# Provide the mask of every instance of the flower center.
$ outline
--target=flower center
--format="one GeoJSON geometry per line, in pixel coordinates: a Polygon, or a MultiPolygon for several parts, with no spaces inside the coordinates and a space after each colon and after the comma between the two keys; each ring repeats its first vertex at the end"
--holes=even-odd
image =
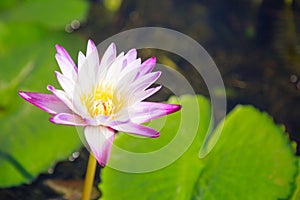
{"type": "Polygon", "coordinates": [[[87,95],[85,94],[82,95],[81,98],[82,103],[86,106],[87,110],[91,117],[93,117],[97,116],[101,114],[107,116],[109,116],[114,113],[113,112],[114,108],[113,97],[112,91],[109,89],[105,89],[104,91],[103,87],[99,86],[97,86],[97,88],[87,95]]]}

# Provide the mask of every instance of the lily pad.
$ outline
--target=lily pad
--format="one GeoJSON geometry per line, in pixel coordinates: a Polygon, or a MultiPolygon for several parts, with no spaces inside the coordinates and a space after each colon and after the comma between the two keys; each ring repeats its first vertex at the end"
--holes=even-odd
{"type": "Polygon", "coordinates": [[[0,169],[1,173],[0,178],[0,186],[10,186],[28,182],[34,179],[39,173],[47,171],[57,160],[64,159],[81,146],[81,142],[74,127],[70,127],[55,125],[49,122],[49,114],[44,112],[22,100],[17,93],[19,89],[30,91],[46,92],[45,87],[50,83],[56,83],[54,70],[59,70],[53,57],[55,54],[54,44],[59,43],[65,46],[73,46],[73,51],[84,48],[84,41],[79,37],[74,35],[70,36],[66,39],[63,34],[59,34],[54,38],[47,38],[47,40],[41,40],[29,47],[26,47],[16,50],[15,54],[11,54],[0,61],[1,66],[5,66],[13,70],[0,68],[3,74],[7,71],[8,79],[15,73],[15,78],[10,81],[1,80],[2,86],[0,91],[2,98],[0,101],[1,108],[0,113],[0,126],[1,130],[0,139],[0,169]],[[28,58],[32,58],[26,66],[22,65],[28,58]],[[13,61],[17,54],[19,62],[13,61]],[[75,40],[77,41],[77,45],[70,45],[75,40]],[[11,63],[16,63],[13,69],[11,63]],[[20,54],[23,49],[26,53],[20,54]]]}
{"type": "Polygon", "coordinates": [[[68,11],[62,11],[66,16],[59,21],[59,15],[53,18],[50,15],[50,2],[55,6],[62,5],[60,8],[66,8],[68,0],[60,3],[54,1],[45,1],[44,6],[49,4],[46,12],[41,16],[36,14],[44,10],[37,10],[41,1],[26,2],[19,4],[16,3],[17,8],[13,7],[1,14],[0,29],[0,46],[2,50],[0,52],[0,122],[0,187],[4,187],[13,186],[32,181],[38,174],[45,172],[59,160],[65,159],[80,147],[82,144],[74,127],[70,127],[55,125],[49,122],[49,115],[21,99],[18,95],[18,90],[49,93],[46,89],[47,84],[57,85],[54,71],[59,69],[54,57],[55,55],[55,44],[59,44],[65,47],[75,59],[78,51],[84,49],[86,43],[82,37],[76,34],[69,34],[63,31],[63,29],[57,31],[52,29],[60,27],[69,20],[74,18],[82,20],[87,8],[87,2],[79,1],[75,1],[71,3],[68,11]],[[43,18],[37,19],[42,16],[47,17],[50,19],[42,27],[43,18]],[[26,14],[26,17],[21,17],[26,14]]]}
{"type": "Polygon", "coordinates": [[[300,172],[299,174],[300,170],[300,163],[298,159],[298,173],[296,181],[296,188],[294,192],[294,194],[293,194],[291,199],[293,200],[297,200],[300,199],[300,172]]]}
{"type": "MultiPolygon", "coordinates": [[[[144,173],[130,173],[107,167],[102,172],[102,181],[99,186],[103,194],[102,199],[184,199],[285,199],[291,196],[297,170],[297,159],[294,155],[294,150],[282,128],[275,124],[270,117],[251,106],[238,106],[226,117],[223,128],[218,125],[214,131],[222,131],[218,142],[211,152],[203,159],[199,159],[199,151],[206,133],[210,126],[210,106],[207,100],[200,96],[179,98],[179,102],[183,107],[181,111],[168,116],[161,131],[161,136],[154,142],[149,139],[140,138],[141,141],[137,142],[138,138],[129,138],[124,132],[118,136],[115,142],[118,147],[129,151],[144,152],[146,148],[153,150],[153,143],[168,144],[172,138],[179,134],[190,135],[189,128],[196,121],[199,127],[193,142],[180,158],[170,165],[155,171],[144,173]],[[185,113],[189,113],[188,120],[183,122],[185,113]],[[181,124],[182,128],[174,129],[174,124],[181,124]],[[199,105],[199,112],[194,111],[199,105]],[[199,104],[194,104],[196,99],[199,104]]],[[[113,148],[109,166],[133,162],[113,148]]],[[[171,154],[161,154],[160,159],[151,161],[154,165],[158,162],[164,162],[171,154]]],[[[173,152],[181,148],[179,143],[173,152]]],[[[155,151],[160,151],[160,147],[155,151]]]]}

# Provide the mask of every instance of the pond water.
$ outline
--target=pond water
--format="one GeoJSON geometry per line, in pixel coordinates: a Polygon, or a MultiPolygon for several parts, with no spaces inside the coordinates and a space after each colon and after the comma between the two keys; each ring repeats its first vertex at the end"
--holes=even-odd
{"type": "MultiPolygon", "coordinates": [[[[228,112],[237,104],[250,104],[270,114],[278,124],[284,124],[291,139],[300,143],[300,43],[300,5],[299,1],[267,0],[229,0],[224,3],[216,0],[206,1],[155,0],[147,1],[129,1],[123,1],[119,9],[113,12],[108,10],[101,1],[92,1],[87,20],[75,31],[87,38],[92,38],[97,43],[121,31],[144,26],[158,26],[173,29],[188,35],[199,42],[211,56],[220,70],[227,92],[228,112]]],[[[73,162],[67,161],[58,163],[53,174],[44,174],[31,184],[0,190],[0,199],[65,199],[62,195],[58,194],[45,185],[45,180],[56,179],[70,180],[75,186],[74,180],[83,180],[87,158],[87,150],[81,149],[79,158],[73,162]]],[[[205,85],[200,77],[196,76],[192,66],[179,56],[161,51],[150,50],[140,52],[141,56],[158,55],[158,62],[162,63],[171,59],[189,80],[197,93],[208,95],[205,85]]],[[[170,94],[166,89],[152,99],[165,100],[170,94]]],[[[74,186],[72,191],[81,190],[79,182],[78,187],[74,186]]],[[[66,196],[73,200],[79,197],[66,196]]],[[[97,175],[96,182],[99,182],[99,175],[97,175]]],[[[297,148],[297,153],[300,154],[300,148],[297,148]]],[[[55,183],[61,185],[65,183],[55,183]]]]}

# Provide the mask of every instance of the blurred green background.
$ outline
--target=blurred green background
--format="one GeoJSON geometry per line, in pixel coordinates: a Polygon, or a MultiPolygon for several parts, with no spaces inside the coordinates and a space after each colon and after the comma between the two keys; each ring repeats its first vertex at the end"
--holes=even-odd
{"type": "MultiPolygon", "coordinates": [[[[19,98],[17,94],[17,90],[46,92],[47,83],[57,86],[54,71],[59,70],[55,60],[55,43],[65,47],[76,62],[78,50],[84,51],[87,39],[92,38],[96,44],[121,31],[144,26],[157,26],[173,29],[186,34],[199,42],[208,52],[216,63],[222,75],[226,88],[228,100],[228,112],[237,104],[250,104],[271,114],[277,123],[285,125],[291,139],[300,142],[300,80],[300,43],[299,38],[300,30],[300,2],[296,0],[229,0],[220,2],[216,0],[206,1],[155,0],[147,1],[119,0],[18,0],[0,0],[0,131],[0,176],[2,187],[13,186],[33,180],[41,171],[45,173],[32,184],[20,186],[16,188],[0,190],[0,196],[16,199],[27,191],[29,198],[41,199],[55,194],[41,184],[45,177],[49,178],[48,169],[55,166],[57,161],[65,159],[75,151],[81,151],[81,157],[72,165],[66,162],[56,165],[56,173],[51,176],[67,179],[79,179],[83,177],[87,152],[82,147],[75,128],[55,125],[48,122],[49,115],[35,108],[19,98]],[[1,170],[19,175],[12,177],[8,174],[2,174],[1,170]]],[[[143,50],[139,52],[141,57],[157,56],[159,63],[171,65],[179,70],[190,82],[197,93],[208,96],[205,84],[195,71],[185,60],[171,53],[154,50],[143,50]]],[[[165,100],[172,94],[167,90],[163,90],[151,99],[158,100],[165,100]]]]}

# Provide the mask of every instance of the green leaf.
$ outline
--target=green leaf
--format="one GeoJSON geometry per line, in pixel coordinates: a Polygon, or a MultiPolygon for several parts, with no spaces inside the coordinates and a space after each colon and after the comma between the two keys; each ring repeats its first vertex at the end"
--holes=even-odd
{"type": "Polygon", "coordinates": [[[296,189],[294,191],[293,195],[291,199],[294,200],[299,200],[300,198],[300,172],[299,174],[300,170],[300,162],[298,158],[298,172],[296,180],[296,189]]]}
{"type": "Polygon", "coordinates": [[[16,6],[13,7],[0,15],[0,19],[4,21],[10,22],[33,23],[37,23],[49,27],[59,29],[64,28],[68,24],[72,22],[72,20],[77,20],[81,21],[85,19],[87,13],[88,7],[88,1],[82,0],[66,0],[62,1],[58,0],[42,0],[44,1],[36,0],[31,0],[29,1],[24,1],[16,6]]]}
{"type": "Polygon", "coordinates": [[[0,3],[0,11],[2,11],[2,12],[14,6],[18,3],[19,0],[1,0],[0,3]]]}
{"type": "MultiPolygon", "coordinates": [[[[116,147],[112,149],[111,158],[108,166],[102,172],[102,182],[99,186],[103,194],[102,199],[186,199],[278,199],[290,197],[293,189],[294,178],[297,171],[297,161],[292,147],[282,128],[278,127],[267,114],[261,112],[250,106],[237,106],[226,118],[223,129],[219,125],[214,131],[222,131],[218,142],[209,155],[203,159],[199,159],[199,151],[204,137],[210,126],[210,105],[202,96],[180,98],[179,102],[183,107],[181,111],[168,116],[161,131],[161,136],[156,139],[133,138],[121,133],[115,140],[116,147]],[[192,135],[190,126],[199,125],[197,135],[194,139],[192,144],[184,154],[172,164],[155,171],[144,173],[129,173],[128,170],[131,165],[154,165],[162,163],[179,150],[183,149],[184,139],[166,154],[160,148],[169,145],[170,141],[182,134],[187,136],[192,135]],[[127,157],[121,152],[116,150],[121,148],[127,151],[142,152],[151,152],[155,150],[161,153],[157,160],[151,159],[152,163],[143,162],[127,157]],[[127,165],[126,169],[117,165],[127,165]]],[[[152,123],[161,125],[161,118],[152,123]]],[[[144,154],[144,157],[149,157],[149,154],[144,154]]]]}
{"type": "Polygon", "coordinates": [[[225,199],[280,199],[287,198],[292,194],[294,180],[297,170],[297,160],[294,154],[294,150],[285,133],[282,127],[275,125],[271,118],[266,113],[262,113],[253,107],[249,106],[237,106],[226,118],[221,137],[210,155],[203,160],[205,164],[205,172],[200,178],[197,184],[198,186],[195,192],[196,196],[202,199],[208,199],[221,197],[225,199]]]}
{"type": "Polygon", "coordinates": [[[17,94],[19,90],[49,93],[46,89],[47,84],[58,85],[56,80],[54,71],[59,69],[54,57],[55,55],[55,44],[60,44],[66,48],[74,58],[76,53],[80,50],[85,49],[86,43],[82,38],[77,35],[57,32],[55,35],[45,34],[42,39],[38,38],[30,43],[21,45],[17,48],[13,48],[10,52],[0,55],[0,74],[5,74],[0,81],[0,93],[1,97],[0,102],[0,172],[0,187],[4,187],[27,183],[32,180],[41,172],[45,172],[59,160],[64,159],[70,155],[82,145],[75,128],[51,124],[48,119],[50,115],[21,99],[17,94]]]}
{"type": "Polygon", "coordinates": [[[0,10],[3,11],[0,15],[0,67],[0,131],[0,187],[12,186],[31,181],[41,172],[45,172],[59,160],[67,158],[71,153],[79,148],[82,144],[77,134],[78,129],[70,127],[55,125],[49,122],[49,115],[25,101],[18,96],[18,90],[50,93],[45,89],[48,84],[58,86],[55,76],[54,71],[59,69],[55,59],[55,44],[59,44],[65,47],[74,59],[79,50],[85,49],[86,43],[79,35],[63,32],[65,26],[75,20],[84,21],[88,7],[88,2],[84,0],[67,0],[63,1],[55,0],[49,0],[41,1],[37,0],[19,1],[6,1],[0,2],[0,10]]]}
{"type": "Polygon", "coordinates": [[[16,49],[21,48],[25,45],[29,45],[39,40],[42,40],[48,32],[49,30],[46,29],[41,27],[29,24],[24,23],[20,23],[14,22],[15,23],[7,22],[2,22],[0,21],[0,55],[5,55],[15,53],[10,51],[16,49]]]}

